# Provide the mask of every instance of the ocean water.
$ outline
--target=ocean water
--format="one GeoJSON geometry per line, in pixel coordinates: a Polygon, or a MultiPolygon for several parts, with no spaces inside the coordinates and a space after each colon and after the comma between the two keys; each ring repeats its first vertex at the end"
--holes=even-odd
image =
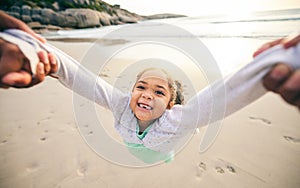
{"type": "Polygon", "coordinates": [[[184,18],[180,20],[178,24],[181,25],[191,31],[196,35],[201,38],[225,38],[234,37],[238,38],[273,39],[283,37],[291,33],[291,32],[300,31],[300,9],[289,9],[287,10],[278,10],[270,11],[258,12],[244,16],[221,16],[223,15],[216,16],[202,17],[184,18]]]}
{"type": "MultiPolygon", "coordinates": [[[[251,61],[253,52],[261,45],[266,42],[279,38],[284,37],[294,32],[300,32],[300,8],[298,9],[291,9],[256,12],[252,14],[240,16],[236,15],[235,16],[215,15],[196,17],[186,17],[169,19],[153,20],[143,21],[137,24],[126,25],[110,26],[99,28],[82,29],[66,31],[60,31],[47,34],[46,37],[50,40],[60,40],[66,42],[95,42],[99,45],[105,46],[105,49],[111,48],[113,50],[112,46],[121,45],[127,45],[131,42],[152,41],[156,41],[160,42],[164,39],[169,38],[175,41],[180,41],[198,39],[204,43],[210,51],[216,60],[220,68],[222,73],[226,74],[236,68],[251,61]],[[166,29],[165,25],[170,25],[173,27],[166,29]],[[123,31],[118,33],[118,30],[123,31]]],[[[157,53],[162,50],[157,48],[157,53]]]]}
{"type": "MultiPolygon", "coordinates": [[[[300,8],[296,9],[290,9],[256,12],[248,15],[238,16],[215,15],[195,17],[187,17],[170,19],[152,20],[139,22],[142,23],[157,23],[156,27],[159,27],[161,23],[172,24],[184,28],[196,36],[202,38],[226,38],[230,37],[245,38],[252,38],[273,39],[283,37],[291,33],[291,32],[300,31],[300,8]]],[[[100,37],[113,30],[118,29],[124,26],[109,26],[107,27],[88,29],[83,29],[67,31],[60,31],[48,34],[47,37],[74,37],[87,38],[100,37]]]]}

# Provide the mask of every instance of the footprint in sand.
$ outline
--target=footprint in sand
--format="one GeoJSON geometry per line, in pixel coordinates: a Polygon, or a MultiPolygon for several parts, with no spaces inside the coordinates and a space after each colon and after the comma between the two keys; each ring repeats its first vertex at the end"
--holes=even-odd
{"type": "Polygon", "coordinates": [[[88,169],[88,163],[86,162],[81,163],[79,164],[77,169],[76,172],[79,177],[84,177],[85,176],[88,169]]]}
{"type": "Polygon", "coordinates": [[[236,173],[236,172],[235,168],[229,165],[226,166],[228,167],[226,167],[228,171],[232,173],[236,173]]]}
{"type": "Polygon", "coordinates": [[[47,138],[45,137],[41,137],[40,140],[42,141],[46,141],[47,138]]]}
{"type": "Polygon", "coordinates": [[[47,117],[46,117],[42,119],[40,119],[37,123],[37,125],[41,125],[43,123],[41,122],[48,121],[53,117],[49,116],[47,117]]]}
{"type": "Polygon", "coordinates": [[[272,123],[272,122],[264,118],[250,116],[249,119],[253,120],[257,120],[263,122],[264,124],[271,125],[272,123]]]}
{"type": "Polygon", "coordinates": [[[197,166],[196,175],[197,178],[201,178],[203,173],[204,173],[204,170],[205,172],[207,168],[205,163],[204,162],[200,162],[197,166]]]}
{"type": "Polygon", "coordinates": [[[8,142],[6,139],[4,141],[3,139],[0,143],[0,145],[6,144],[8,142]]]}
{"type": "Polygon", "coordinates": [[[99,76],[102,77],[109,78],[109,75],[108,75],[104,73],[100,73],[99,76]]]}
{"type": "MultiPolygon", "coordinates": [[[[85,134],[89,135],[93,135],[93,131],[91,130],[90,130],[85,134]]],[[[88,126],[90,125],[86,124],[84,125],[83,126],[83,127],[88,128],[90,127],[88,126]]]]}
{"type": "Polygon", "coordinates": [[[26,169],[27,172],[32,173],[37,171],[37,169],[38,171],[40,167],[37,163],[33,163],[29,165],[26,169]]]}
{"type": "MultiPolygon", "coordinates": [[[[220,164],[219,162],[219,165],[214,166],[214,169],[217,174],[225,174],[227,172],[232,173],[230,174],[235,174],[236,172],[236,168],[232,165],[230,163],[226,162],[223,160],[222,159],[220,164]]],[[[201,179],[201,178],[203,175],[205,171],[209,170],[207,165],[203,162],[201,162],[195,167],[197,167],[196,174],[196,178],[201,179]]]]}
{"type": "Polygon", "coordinates": [[[227,172],[234,174],[236,173],[236,168],[230,163],[222,159],[220,159],[218,160],[222,163],[220,165],[215,167],[216,172],[220,174],[224,174],[226,170],[227,171],[229,171],[227,172]]]}
{"type": "MultiPolygon", "coordinates": [[[[222,167],[216,166],[218,167],[215,167],[216,172],[220,174],[224,174],[225,172],[225,171],[222,167]]],[[[226,170],[227,170],[231,173],[236,173],[236,171],[234,167],[228,165],[227,167],[226,165],[226,170]]]]}
{"type": "Polygon", "coordinates": [[[222,174],[226,173],[225,172],[224,169],[218,166],[216,167],[215,168],[216,172],[222,174]]]}
{"type": "Polygon", "coordinates": [[[287,141],[291,143],[299,144],[300,142],[300,138],[296,138],[289,136],[283,136],[283,138],[287,141]]]}
{"type": "MultiPolygon", "coordinates": [[[[41,136],[39,140],[43,142],[47,140],[47,136],[42,136],[42,138],[41,136]]],[[[44,135],[47,135],[49,131],[50,130],[45,129],[43,132],[44,132],[44,135]]]]}

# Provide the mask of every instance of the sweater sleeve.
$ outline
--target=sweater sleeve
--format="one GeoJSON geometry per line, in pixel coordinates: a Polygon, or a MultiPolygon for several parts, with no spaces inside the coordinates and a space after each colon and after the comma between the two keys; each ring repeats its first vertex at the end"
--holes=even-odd
{"type": "Polygon", "coordinates": [[[279,45],[272,48],[259,55],[251,62],[232,74],[211,84],[199,92],[184,105],[174,106],[167,114],[168,121],[181,126],[177,129],[194,129],[202,126],[211,125],[219,121],[250,104],[262,96],[267,92],[262,83],[263,78],[277,62],[285,63],[294,69],[300,69],[300,43],[296,46],[285,49],[279,45]]]}
{"type": "MultiPolygon", "coordinates": [[[[118,108],[119,109],[122,102],[124,103],[124,99],[129,97],[123,93],[87,69],[74,59],[65,53],[53,46],[48,43],[44,44],[35,39],[26,33],[22,31],[13,29],[10,29],[5,31],[0,35],[4,40],[8,40],[13,43],[17,45],[22,47],[21,50],[27,58],[28,57],[36,57],[37,52],[42,49],[52,53],[55,55],[58,65],[58,69],[57,73],[53,74],[63,85],[82,96],[92,101],[94,101],[104,107],[109,109],[113,111],[118,108]]],[[[38,58],[33,59],[31,58],[30,61],[31,67],[35,67],[38,61],[38,58]]]]}

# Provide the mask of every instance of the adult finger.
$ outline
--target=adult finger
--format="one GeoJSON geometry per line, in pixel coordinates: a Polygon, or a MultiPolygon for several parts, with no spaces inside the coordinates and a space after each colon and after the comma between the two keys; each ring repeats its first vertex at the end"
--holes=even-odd
{"type": "Polygon", "coordinates": [[[274,41],[268,42],[264,44],[253,53],[253,57],[255,57],[263,52],[268,49],[272,47],[281,43],[283,39],[281,38],[282,39],[278,39],[274,41]]]}
{"type": "Polygon", "coordinates": [[[44,69],[44,64],[40,62],[40,63],[37,64],[37,69],[36,69],[37,71],[33,78],[32,79],[31,83],[27,86],[29,87],[33,86],[43,81],[45,77],[45,75],[46,75],[44,70],[45,68],[44,69]]]}
{"type": "Polygon", "coordinates": [[[47,52],[43,50],[39,52],[38,51],[38,55],[40,62],[42,62],[44,65],[45,73],[43,74],[47,74],[46,75],[50,72],[51,68],[49,61],[47,52]]]}
{"type": "Polygon", "coordinates": [[[296,34],[298,35],[292,35],[288,37],[288,38],[283,41],[283,44],[284,48],[288,48],[296,45],[300,42],[300,34],[296,34]]]}
{"type": "Polygon", "coordinates": [[[2,81],[4,85],[4,86],[8,86],[18,88],[26,88],[31,87],[43,81],[45,77],[44,66],[44,64],[42,63],[38,63],[37,66],[37,71],[33,78],[27,71],[23,70],[22,70],[18,72],[14,72],[10,73],[3,77],[2,81]]]}
{"type": "Polygon", "coordinates": [[[271,91],[276,92],[277,90],[281,85],[288,77],[291,73],[291,70],[287,65],[283,64],[279,64],[272,68],[271,70],[263,79],[263,84],[265,88],[271,91]]]}
{"type": "Polygon", "coordinates": [[[0,18],[1,16],[0,23],[0,29],[15,29],[24,30],[22,31],[26,32],[34,37],[38,40],[44,43],[46,42],[45,38],[44,38],[36,33],[29,27],[26,24],[20,20],[9,15],[3,11],[0,11],[0,18]]]}
{"type": "Polygon", "coordinates": [[[278,92],[284,99],[286,101],[291,104],[298,105],[298,101],[300,97],[300,69],[294,71],[291,75],[278,90],[278,92]]]}
{"type": "Polygon", "coordinates": [[[36,33],[28,27],[27,28],[27,29],[22,30],[30,34],[38,40],[43,43],[46,43],[46,39],[40,35],[36,33]]]}
{"type": "Polygon", "coordinates": [[[20,21],[18,22],[17,20],[15,25],[16,29],[19,29],[29,34],[38,40],[43,43],[46,43],[46,39],[40,35],[36,33],[24,23],[20,21]]]}
{"type": "Polygon", "coordinates": [[[7,42],[3,42],[0,46],[1,53],[0,62],[1,62],[0,67],[0,76],[3,76],[9,72],[12,72],[20,70],[22,68],[25,57],[22,53],[17,46],[7,42]]]}
{"type": "Polygon", "coordinates": [[[49,52],[48,57],[51,67],[50,73],[56,73],[58,70],[58,65],[54,54],[50,53],[49,52]]]}

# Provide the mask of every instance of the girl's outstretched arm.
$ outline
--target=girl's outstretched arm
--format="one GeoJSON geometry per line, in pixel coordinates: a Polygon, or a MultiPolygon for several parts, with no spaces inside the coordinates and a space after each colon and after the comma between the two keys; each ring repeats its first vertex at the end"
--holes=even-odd
{"type": "Polygon", "coordinates": [[[65,53],[51,45],[47,43],[43,43],[37,40],[30,35],[20,30],[7,30],[0,34],[5,38],[10,38],[12,43],[16,43],[24,54],[30,61],[32,67],[37,64],[38,58],[32,58],[38,55],[36,54],[42,50],[51,54],[53,54],[49,56],[50,60],[56,58],[57,72],[50,75],[56,78],[64,85],[78,94],[111,110],[114,111],[121,108],[128,96],[112,86],[96,75],[84,67],[78,62],[74,59],[65,53]]]}
{"type": "Polygon", "coordinates": [[[199,126],[203,126],[222,119],[237,111],[250,104],[267,92],[267,91],[263,85],[263,78],[271,69],[275,65],[279,62],[283,62],[294,69],[300,69],[300,44],[287,49],[279,45],[273,47],[256,56],[254,60],[234,73],[216,82],[211,84],[200,92],[182,107],[182,114],[181,123],[188,127],[196,124],[199,126]]]}

